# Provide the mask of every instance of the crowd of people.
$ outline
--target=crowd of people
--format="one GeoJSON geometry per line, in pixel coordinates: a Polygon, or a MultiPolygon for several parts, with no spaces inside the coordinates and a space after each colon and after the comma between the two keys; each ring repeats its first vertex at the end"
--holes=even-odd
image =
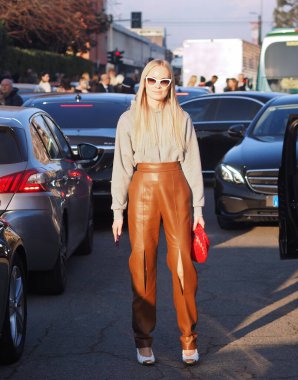
{"type": "MultiPolygon", "coordinates": [[[[237,79],[233,77],[229,78],[226,78],[226,85],[224,89],[223,90],[224,92],[235,91],[245,91],[251,89],[252,87],[247,77],[245,77],[243,73],[240,73],[237,78],[237,79]]],[[[211,80],[206,81],[206,78],[203,76],[198,77],[197,75],[191,75],[187,84],[188,87],[192,87],[196,86],[203,87],[209,87],[210,91],[210,92],[215,93],[216,91],[215,84],[218,80],[218,76],[217,75],[213,75],[210,79],[211,80]]]]}
{"type": "Polygon", "coordinates": [[[126,75],[119,73],[118,75],[114,68],[110,68],[107,72],[100,74],[95,74],[91,77],[89,73],[83,72],[78,81],[73,81],[67,78],[62,74],[57,74],[57,78],[56,81],[51,83],[50,73],[47,71],[42,72],[39,77],[32,69],[28,69],[25,76],[16,79],[8,72],[3,73],[0,77],[0,105],[20,106],[23,102],[21,97],[18,93],[18,88],[14,87],[14,81],[36,85],[33,92],[40,93],[58,92],[61,93],[87,93],[91,92],[96,93],[114,93],[112,92],[134,94],[135,92],[135,84],[139,81],[135,74],[126,75]]]}

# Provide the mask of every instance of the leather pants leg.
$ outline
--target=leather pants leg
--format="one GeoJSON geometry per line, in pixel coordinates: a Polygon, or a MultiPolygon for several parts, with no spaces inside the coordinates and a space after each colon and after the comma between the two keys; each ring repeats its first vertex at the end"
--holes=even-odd
{"type": "Polygon", "coordinates": [[[136,345],[138,348],[151,347],[152,343],[151,333],[155,327],[156,319],[156,271],[158,239],[161,218],[163,222],[167,243],[167,262],[172,274],[173,294],[179,328],[181,332],[180,338],[183,349],[195,349],[197,335],[194,330],[197,322],[197,312],[195,298],[197,286],[197,272],[192,262],[190,253],[191,241],[191,193],[179,163],[174,163],[148,164],[139,164],[138,169],[134,174],[129,190],[128,222],[131,247],[131,255],[129,261],[133,290],[132,321],[136,345]]]}

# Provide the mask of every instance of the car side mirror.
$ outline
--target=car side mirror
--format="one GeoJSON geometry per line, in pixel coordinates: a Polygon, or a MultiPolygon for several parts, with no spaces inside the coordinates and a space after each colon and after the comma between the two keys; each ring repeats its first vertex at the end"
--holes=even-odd
{"type": "Polygon", "coordinates": [[[228,133],[230,137],[239,138],[243,138],[246,130],[246,128],[244,124],[234,124],[236,125],[232,125],[228,130],[228,133]]]}
{"type": "Polygon", "coordinates": [[[98,155],[98,151],[97,147],[91,144],[86,143],[82,143],[77,145],[78,159],[81,160],[91,161],[95,159],[98,155]]]}

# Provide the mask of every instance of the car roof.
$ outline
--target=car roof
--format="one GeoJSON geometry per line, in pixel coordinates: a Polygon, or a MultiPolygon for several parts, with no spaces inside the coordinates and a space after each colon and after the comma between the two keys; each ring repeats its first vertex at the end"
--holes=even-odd
{"type": "MultiPolygon", "coordinates": [[[[196,99],[216,98],[243,97],[255,99],[256,99],[262,102],[262,101],[266,102],[271,99],[283,95],[283,93],[270,92],[248,91],[229,91],[231,92],[227,92],[219,93],[202,95],[197,98],[196,99]]],[[[185,102],[194,101],[195,97],[191,99],[185,101],[185,102]]]]}
{"type": "Polygon", "coordinates": [[[68,94],[62,93],[56,93],[51,95],[47,94],[43,94],[33,98],[28,99],[24,104],[27,105],[33,104],[37,104],[43,102],[55,103],[58,102],[69,102],[90,101],[95,102],[104,100],[118,102],[128,102],[134,99],[135,95],[131,94],[111,93],[66,93],[68,94]]]}
{"type": "Polygon", "coordinates": [[[298,106],[298,95],[288,94],[283,94],[283,96],[277,98],[270,102],[270,106],[275,105],[293,105],[297,104],[298,106]]]}
{"type": "Polygon", "coordinates": [[[42,112],[46,113],[37,108],[30,107],[24,108],[26,107],[8,106],[0,106],[0,126],[11,126],[22,127],[22,120],[29,120],[29,119],[33,114],[42,112]]]}

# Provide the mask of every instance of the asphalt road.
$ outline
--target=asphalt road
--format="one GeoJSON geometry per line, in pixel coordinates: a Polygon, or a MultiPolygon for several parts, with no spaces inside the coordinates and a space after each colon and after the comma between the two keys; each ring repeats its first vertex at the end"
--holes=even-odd
{"type": "Polygon", "coordinates": [[[118,249],[113,245],[109,218],[103,218],[97,222],[93,255],[86,257],[75,256],[70,259],[68,269],[68,286],[64,296],[51,296],[29,295],[28,314],[28,332],[25,351],[19,363],[6,367],[0,367],[0,379],[27,380],[31,379],[54,380],[154,379],[298,379],[298,261],[280,261],[277,244],[278,228],[274,226],[264,226],[223,232],[218,226],[213,211],[212,188],[206,190],[205,216],[207,224],[206,228],[211,240],[211,249],[207,264],[197,265],[199,280],[197,300],[199,315],[199,349],[201,360],[199,365],[190,369],[183,366],[172,296],[171,281],[165,258],[165,239],[162,231],[161,235],[158,264],[158,321],[154,336],[154,351],[158,361],[153,368],[143,367],[137,364],[131,330],[130,283],[128,268],[129,245],[127,232],[125,232],[118,249]]]}

